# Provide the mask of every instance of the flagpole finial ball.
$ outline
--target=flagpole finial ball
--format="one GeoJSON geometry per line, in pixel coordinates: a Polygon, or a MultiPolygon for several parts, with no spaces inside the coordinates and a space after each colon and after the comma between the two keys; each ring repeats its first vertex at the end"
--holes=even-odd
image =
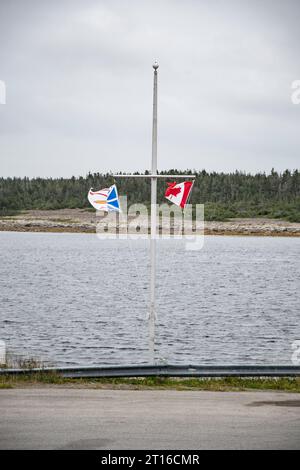
{"type": "Polygon", "coordinates": [[[157,61],[155,61],[153,65],[154,70],[156,71],[158,69],[159,65],[157,61]]]}

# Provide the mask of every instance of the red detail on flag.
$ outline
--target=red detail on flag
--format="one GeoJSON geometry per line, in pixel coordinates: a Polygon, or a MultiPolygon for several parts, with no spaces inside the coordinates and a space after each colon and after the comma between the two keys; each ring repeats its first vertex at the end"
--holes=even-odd
{"type": "Polygon", "coordinates": [[[175,183],[177,182],[170,183],[166,183],[168,184],[168,188],[166,189],[165,196],[166,197],[172,202],[184,209],[184,208],[186,204],[191,190],[193,185],[193,182],[189,181],[187,181],[183,183],[175,183]],[[182,191],[182,187],[183,189],[183,193],[180,200],[180,195],[178,198],[178,196],[182,191]],[[177,199],[175,200],[171,199],[173,195],[177,199]]]}
{"type": "Polygon", "coordinates": [[[193,186],[193,182],[187,181],[184,184],[184,192],[180,205],[180,207],[184,208],[191,190],[192,186],[193,186]]]}
{"type": "Polygon", "coordinates": [[[90,190],[90,194],[94,195],[98,195],[107,196],[107,193],[103,193],[100,191],[94,192],[90,190]]]}
{"type": "Polygon", "coordinates": [[[170,196],[172,195],[176,197],[181,191],[181,189],[180,187],[176,187],[177,183],[175,182],[171,183],[166,183],[168,184],[168,188],[167,188],[165,193],[165,197],[170,196]]]}

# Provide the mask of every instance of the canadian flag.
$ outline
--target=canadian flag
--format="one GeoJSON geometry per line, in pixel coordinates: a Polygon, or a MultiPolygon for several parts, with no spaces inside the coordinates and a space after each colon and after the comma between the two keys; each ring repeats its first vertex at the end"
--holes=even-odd
{"type": "Polygon", "coordinates": [[[186,181],[182,183],[175,183],[177,182],[170,183],[166,183],[168,184],[168,188],[166,189],[165,196],[169,201],[184,209],[191,191],[193,184],[194,183],[190,181],[186,181]]]}

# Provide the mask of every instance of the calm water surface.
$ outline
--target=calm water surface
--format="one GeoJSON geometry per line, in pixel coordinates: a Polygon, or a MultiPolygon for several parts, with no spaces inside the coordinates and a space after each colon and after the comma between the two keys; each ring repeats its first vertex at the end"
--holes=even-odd
{"type": "MultiPolygon", "coordinates": [[[[95,235],[80,234],[28,233],[0,232],[0,339],[5,340],[10,351],[27,356],[33,356],[53,365],[86,365],[143,363],[147,361],[148,331],[147,327],[149,267],[149,241],[99,241],[95,235]]],[[[158,282],[157,359],[171,363],[266,364],[291,364],[292,342],[300,338],[299,316],[300,312],[300,239],[274,237],[216,237],[205,237],[204,248],[200,251],[186,251],[183,241],[158,241],[158,282]]]]}

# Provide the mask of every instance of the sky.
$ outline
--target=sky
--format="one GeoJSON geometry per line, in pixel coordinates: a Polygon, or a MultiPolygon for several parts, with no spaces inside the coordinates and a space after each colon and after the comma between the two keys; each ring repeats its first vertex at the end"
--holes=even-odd
{"type": "Polygon", "coordinates": [[[0,104],[0,176],[56,177],[83,176],[89,172],[124,171],[143,171],[151,166],[153,62],[158,59],[158,170],[176,168],[231,172],[237,170],[254,173],[264,171],[300,168],[300,140],[300,104],[293,104],[291,98],[293,81],[300,80],[300,2],[296,0],[148,0],[0,0],[0,80],[6,85],[6,104],[0,104]]]}

